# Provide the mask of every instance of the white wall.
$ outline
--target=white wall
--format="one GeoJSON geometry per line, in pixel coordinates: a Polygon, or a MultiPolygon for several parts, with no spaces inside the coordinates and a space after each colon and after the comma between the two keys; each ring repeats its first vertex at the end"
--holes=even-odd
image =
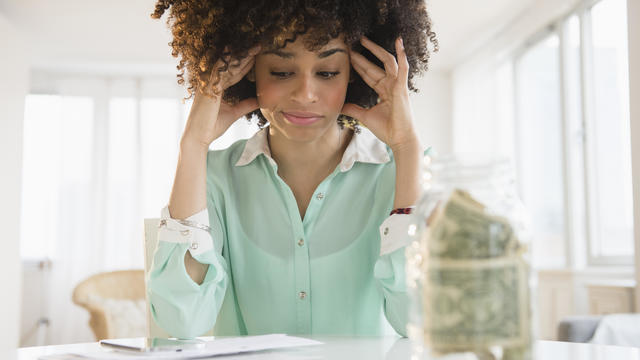
{"type": "Polygon", "coordinates": [[[508,68],[503,67],[505,61],[522,42],[565,14],[578,4],[579,0],[537,0],[499,33],[454,69],[452,73],[452,101],[453,151],[459,153],[481,153],[490,158],[510,157],[513,153],[513,145],[510,141],[513,129],[513,109],[501,107],[504,101],[498,101],[502,97],[513,93],[508,75],[508,68]]]}
{"type": "Polygon", "coordinates": [[[510,64],[504,64],[497,60],[486,62],[482,61],[466,63],[456,68],[452,77],[453,94],[452,99],[452,147],[454,152],[464,157],[469,154],[475,154],[486,159],[495,159],[512,158],[514,153],[513,135],[514,131],[514,121],[512,103],[508,98],[513,97],[513,84],[510,64]]]}
{"type": "Polygon", "coordinates": [[[443,154],[450,153],[452,149],[451,106],[451,77],[448,71],[428,71],[426,75],[414,82],[420,91],[416,94],[411,93],[411,100],[416,128],[421,141],[424,146],[432,146],[437,153],[443,154]]]}
{"type": "MultiPolygon", "coordinates": [[[[421,77],[414,80],[415,86],[419,89],[418,93],[410,92],[410,99],[417,133],[423,146],[428,147],[432,147],[437,154],[446,154],[452,152],[452,130],[451,107],[451,76],[448,70],[443,69],[441,70],[430,70],[421,77]]],[[[438,57],[437,52],[432,56],[438,57]]]]}
{"type": "Polygon", "coordinates": [[[634,215],[635,249],[636,288],[635,297],[635,311],[640,313],[640,1],[636,0],[628,0],[628,24],[629,32],[628,36],[629,50],[629,60],[630,112],[632,159],[632,165],[634,197],[634,215]]]}
{"type": "Polygon", "coordinates": [[[2,228],[2,250],[0,254],[0,273],[5,275],[3,279],[2,294],[0,298],[0,318],[2,322],[0,329],[0,359],[11,359],[19,341],[20,292],[21,288],[20,265],[20,218],[22,153],[22,131],[24,107],[24,99],[27,93],[28,79],[28,71],[26,58],[19,34],[0,12],[0,48],[3,54],[0,58],[0,109],[0,167],[0,198],[2,202],[0,209],[0,228],[2,228]]]}

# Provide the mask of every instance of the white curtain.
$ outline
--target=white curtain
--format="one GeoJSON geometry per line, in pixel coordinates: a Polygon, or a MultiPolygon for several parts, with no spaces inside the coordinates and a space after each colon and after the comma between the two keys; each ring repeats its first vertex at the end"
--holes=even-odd
{"type": "MultiPolygon", "coordinates": [[[[100,272],[143,267],[143,218],[158,217],[160,209],[168,202],[179,149],[178,144],[189,111],[189,102],[182,104],[184,91],[176,85],[174,77],[156,78],[105,77],[33,73],[31,94],[26,98],[25,121],[22,226],[21,254],[24,261],[50,259],[51,267],[46,272],[43,283],[24,283],[24,315],[41,311],[40,317],[50,320],[45,337],[46,344],[55,344],[93,341],[93,335],[88,325],[88,312],[72,303],[71,296],[74,287],[85,278],[100,272]],[[32,297],[41,296],[42,308],[32,297]]],[[[224,136],[212,144],[212,148],[224,148],[238,139],[250,137],[258,128],[240,119],[224,136]]],[[[23,322],[23,345],[29,344],[25,330],[33,327],[23,322]]]]}

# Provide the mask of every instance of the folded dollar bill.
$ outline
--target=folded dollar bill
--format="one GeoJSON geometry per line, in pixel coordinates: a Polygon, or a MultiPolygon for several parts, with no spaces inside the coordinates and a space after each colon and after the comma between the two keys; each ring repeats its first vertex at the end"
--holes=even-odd
{"type": "Polygon", "coordinates": [[[485,206],[478,202],[466,191],[456,189],[442,208],[437,210],[429,230],[429,249],[431,257],[455,259],[479,259],[514,255],[521,249],[510,222],[504,217],[488,214],[485,206]]]}

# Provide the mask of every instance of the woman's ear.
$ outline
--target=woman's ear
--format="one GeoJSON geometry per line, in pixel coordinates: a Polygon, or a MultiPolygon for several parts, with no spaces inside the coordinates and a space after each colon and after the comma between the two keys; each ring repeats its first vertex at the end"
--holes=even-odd
{"type": "Polygon", "coordinates": [[[253,66],[246,75],[247,80],[252,81],[250,82],[255,82],[255,66],[253,66]]]}

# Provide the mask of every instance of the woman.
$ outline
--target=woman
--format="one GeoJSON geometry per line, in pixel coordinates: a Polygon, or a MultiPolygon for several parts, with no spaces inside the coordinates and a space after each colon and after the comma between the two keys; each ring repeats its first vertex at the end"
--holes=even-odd
{"type": "Polygon", "coordinates": [[[419,164],[424,153],[414,127],[409,98],[413,75],[427,69],[429,40],[438,45],[423,1],[197,1],[159,1],[152,16],[159,19],[168,8],[174,56],[181,55],[179,80],[182,84],[187,70],[190,96],[195,97],[181,141],[178,165],[169,204],[162,212],[159,242],[149,280],[149,296],[155,321],[173,336],[188,338],[203,334],[213,327],[216,335],[258,334],[262,333],[379,335],[385,332],[386,320],[400,335],[406,335],[407,303],[404,275],[404,251],[408,213],[419,197],[419,164]],[[209,145],[241,117],[257,118],[261,129],[250,139],[237,142],[225,150],[209,151],[209,145]]]}

